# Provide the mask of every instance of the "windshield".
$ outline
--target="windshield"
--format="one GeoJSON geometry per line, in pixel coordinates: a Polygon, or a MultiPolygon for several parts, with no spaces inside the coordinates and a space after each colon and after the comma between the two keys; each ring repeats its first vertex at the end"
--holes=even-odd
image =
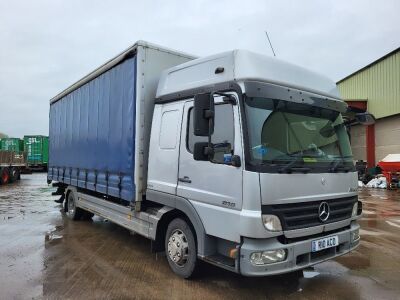
{"type": "Polygon", "coordinates": [[[352,154],[347,132],[340,113],[334,110],[281,100],[256,97],[246,97],[245,106],[249,141],[250,165],[280,167],[274,170],[291,171],[295,168],[302,168],[303,172],[314,171],[348,171],[353,168],[352,154]]]}

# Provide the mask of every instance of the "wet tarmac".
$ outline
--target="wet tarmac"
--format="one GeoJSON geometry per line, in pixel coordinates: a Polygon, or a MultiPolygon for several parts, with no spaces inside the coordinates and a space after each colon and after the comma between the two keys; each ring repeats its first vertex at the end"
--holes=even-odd
{"type": "Polygon", "coordinates": [[[334,261],[324,262],[300,274],[284,275],[265,278],[246,278],[204,263],[197,278],[193,280],[182,280],[171,272],[164,257],[150,253],[150,241],[137,235],[131,235],[127,230],[97,217],[90,221],[71,222],[61,212],[61,206],[52,201],[56,198],[50,196],[52,189],[47,186],[45,174],[24,175],[19,183],[0,187],[0,299],[128,299],[133,298],[144,299],[247,299],[400,299],[400,191],[364,189],[359,192],[364,204],[364,212],[361,222],[361,244],[357,250],[334,261]]]}

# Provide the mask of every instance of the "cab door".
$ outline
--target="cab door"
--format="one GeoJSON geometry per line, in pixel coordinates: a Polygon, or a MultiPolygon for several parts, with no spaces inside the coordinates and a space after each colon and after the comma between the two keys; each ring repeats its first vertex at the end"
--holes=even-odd
{"type": "Polygon", "coordinates": [[[221,221],[223,220],[229,223],[230,219],[234,222],[238,221],[237,217],[242,205],[242,166],[238,167],[232,166],[230,158],[234,155],[241,156],[243,166],[242,140],[240,127],[239,110],[238,105],[223,102],[216,99],[215,108],[214,132],[211,138],[212,143],[215,145],[215,155],[211,161],[197,161],[193,159],[193,153],[194,143],[207,141],[207,137],[198,137],[193,134],[193,101],[186,102],[184,106],[184,112],[182,126],[178,178],[177,195],[189,199],[195,208],[203,222],[207,233],[226,238],[228,233],[221,228],[221,221]]]}

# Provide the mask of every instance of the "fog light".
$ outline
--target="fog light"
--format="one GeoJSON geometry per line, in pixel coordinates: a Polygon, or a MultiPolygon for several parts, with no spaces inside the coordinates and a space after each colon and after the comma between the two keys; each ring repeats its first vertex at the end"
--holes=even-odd
{"type": "Polygon", "coordinates": [[[262,215],[262,220],[264,225],[267,230],[272,231],[282,231],[282,228],[281,223],[278,217],[274,215],[262,215]]]}
{"type": "Polygon", "coordinates": [[[356,202],[353,206],[352,213],[352,217],[353,217],[357,216],[358,208],[358,202],[356,202]]]}
{"type": "Polygon", "coordinates": [[[357,230],[356,230],[351,233],[352,238],[352,242],[354,242],[360,239],[359,230],[358,228],[357,230]]]}
{"type": "Polygon", "coordinates": [[[253,265],[261,265],[270,264],[283,261],[286,259],[287,253],[285,249],[279,249],[277,250],[271,250],[260,252],[255,252],[250,255],[250,260],[253,265]]]}

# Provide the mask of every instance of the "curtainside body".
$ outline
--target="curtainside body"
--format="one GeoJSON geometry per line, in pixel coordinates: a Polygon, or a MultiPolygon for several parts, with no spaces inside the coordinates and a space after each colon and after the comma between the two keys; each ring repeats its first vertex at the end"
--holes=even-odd
{"type": "Polygon", "coordinates": [[[158,81],[161,71],[167,68],[191,60],[191,56],[157,47],[143,42],[139,42],[99,68],[51,100],[50,112],[48,180],[52,180],[111,196],[132,204],[136,201],[140,203],[146,184],[146,169],[149,138],[154,102],[158,81]]]}

